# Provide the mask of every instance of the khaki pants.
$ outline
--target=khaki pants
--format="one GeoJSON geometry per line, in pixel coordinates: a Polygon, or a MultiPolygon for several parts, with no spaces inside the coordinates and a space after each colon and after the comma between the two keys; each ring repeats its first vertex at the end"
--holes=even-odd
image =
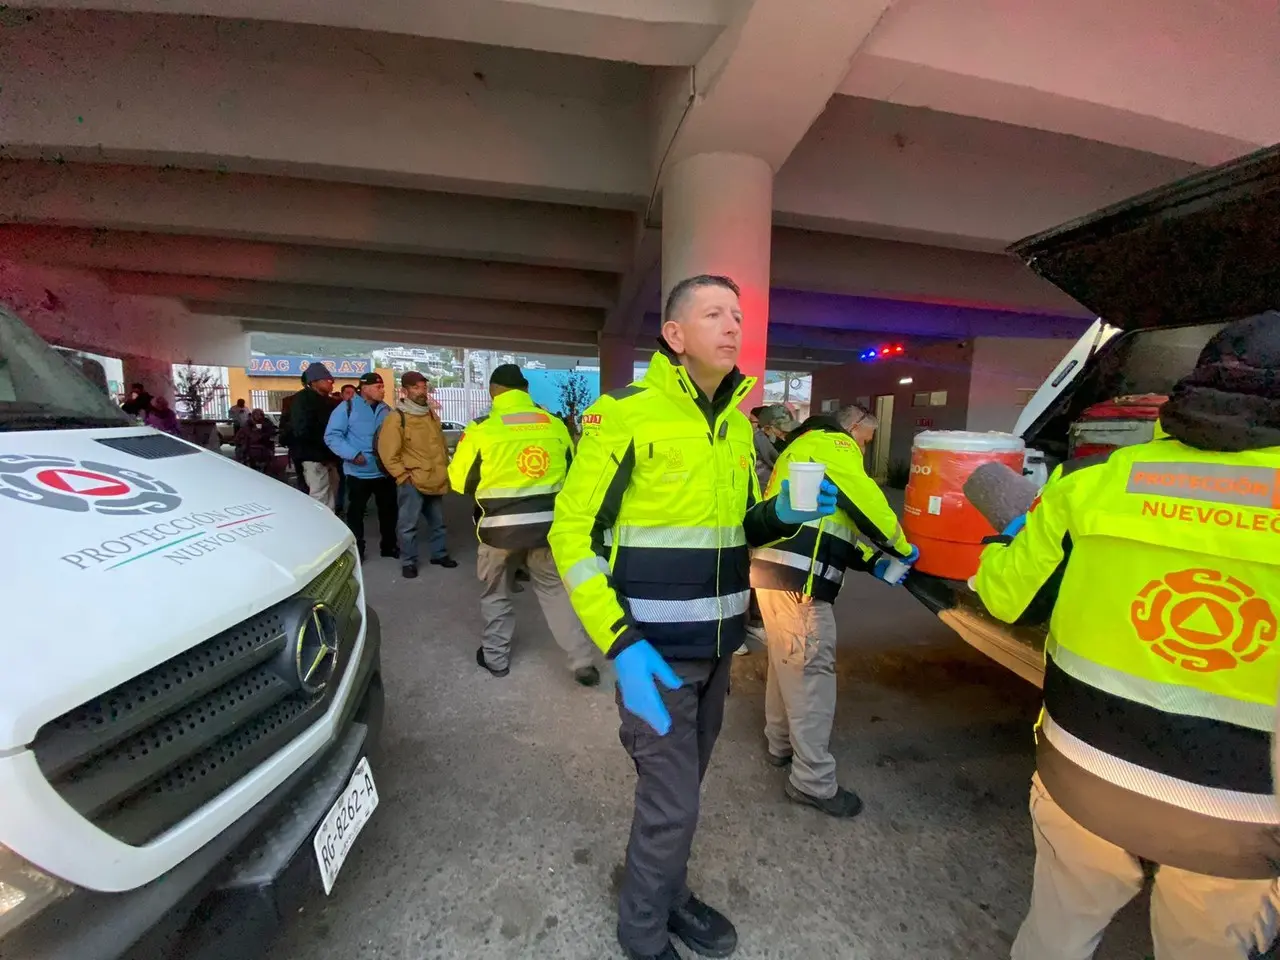
{"type": "Polygon", "coordinates": [[[309,496],[322,503],[330,510],[334,510],[338,485],[338,468],[335,464],[310,461],[306,461],[302,463],[304,479],[308,488],[309,496]]]}
{"type": "Polygon", "coordinates": [[[477,575],[484,585],[480,603],[484,624],[482,643],[487,664],[497,671],[509,667],[511,641],[515,631],[515,618],[510,592],[511,576],[516,566],[523,562],[529,572],[532,586],[550,630],[557,643],[568,655],[570,668],[574,670],[592,665],[596,650],[573,609],[548,547],[520,550],[505,550],[481,543],[478,550],[477,575]]]}
{"type": "Polygon", "coordinates": [[[837,790],[836,765],[829,748],[836,701],[835,657],[837,634],[832,604],[796,593],[777,590],[757,589],[756,593],[767,636],[769,663],[765,705],[765,733],[769,751],[777,756],[793,755],[789,779],[795,787],[809,795],[825,799],[834,796],[837,790]]]}
{"type": "MultiPolygon", "coordinates": [[[[1012,960],[1088,960],[1095,954],[1104,930],[1116,912],[1140,891],[1145,880],[1140,862],[1124,850],[1091,833],[1068,816],[1051,797],[1036,774],[1032,782],[1030,806],[1037,852],[1031,906],[1011,951],[1012,960]]],[[[1211,877],[1160,865],[1156,870],[1151,902],[1151,928],[1156,960],[1245,960],[1268,948],[1277,931],[1277,885],[1275,880],[1235,880],[1211,877]]]]}

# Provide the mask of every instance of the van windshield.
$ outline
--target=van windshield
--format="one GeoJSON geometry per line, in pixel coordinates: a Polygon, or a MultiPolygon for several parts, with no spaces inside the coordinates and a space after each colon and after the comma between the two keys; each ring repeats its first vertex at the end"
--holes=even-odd
{"type": "Polygon", "coordinates": [[[0,307],[0,431],[129,426],[133,422],[95,385],[9,311],[0,307]]]}

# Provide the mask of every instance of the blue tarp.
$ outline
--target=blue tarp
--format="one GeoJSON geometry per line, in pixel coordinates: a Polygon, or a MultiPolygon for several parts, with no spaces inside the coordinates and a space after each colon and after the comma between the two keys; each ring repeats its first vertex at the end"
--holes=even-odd
{"type": "MultiPolygon", "coordinates": [[[[568,375],[575,371],[535,369],[524,369],[524,374],[530,385],[529,392],[535,402],[549,411],[561,414],[560,385],[568,375]]],[[[591,403],[599,396],[599,371],[576,371],[586,382],[591,403]]]]}

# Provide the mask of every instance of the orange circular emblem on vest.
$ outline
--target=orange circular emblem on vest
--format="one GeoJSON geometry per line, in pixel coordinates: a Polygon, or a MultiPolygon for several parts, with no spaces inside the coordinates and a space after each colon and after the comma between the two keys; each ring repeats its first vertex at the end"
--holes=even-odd
{"type": "Polygon", "coordinates": [[[1277,615],[1268,601],[1239,579],[1211,569],[1190,569],[1168,575],[1145,586],[1131,605],[1131,620],[1140,640],[1149,645],[1152,653],[1173,664],[1189,671],[1206,673],[1232,669],[1240,664],[1254,662],[1268,650],[1277,637],[1277,615]]]}
{"type": "Polygon", "coordinates": [[[518,456],[517,466],[521,473],[531,478],[536,479],[545,476],[549,469],[550,463],[550,456],[547,450],[540,446],[532,445],[525,448],[518,456]]]}

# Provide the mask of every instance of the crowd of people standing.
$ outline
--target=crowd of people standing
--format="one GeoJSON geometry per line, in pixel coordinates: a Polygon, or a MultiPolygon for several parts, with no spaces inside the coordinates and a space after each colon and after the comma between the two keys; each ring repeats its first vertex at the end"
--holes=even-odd
{"type": "Polygon", "coordinates": [[[430,385],[425,376],[415,370],[403,374],[394,407],[385,401],[386,387],[380,374],[371,371],[334,394],[334,374],[321,363],[311,364],[302,375],[302,388],[282,403],[280,439],[289,450],[301,490],[345,518],[355,537],[361,558],[366,553],[364,516],[372,498],[378,518],[380,556],[399,559],[405,578],[418,577],[418,531],[420,518],[427,520],[429,563],[449,569],[458,565],[448,553],[442,499],[449,492],[447,447],[440,418],[430,399],[430,385]]]}

